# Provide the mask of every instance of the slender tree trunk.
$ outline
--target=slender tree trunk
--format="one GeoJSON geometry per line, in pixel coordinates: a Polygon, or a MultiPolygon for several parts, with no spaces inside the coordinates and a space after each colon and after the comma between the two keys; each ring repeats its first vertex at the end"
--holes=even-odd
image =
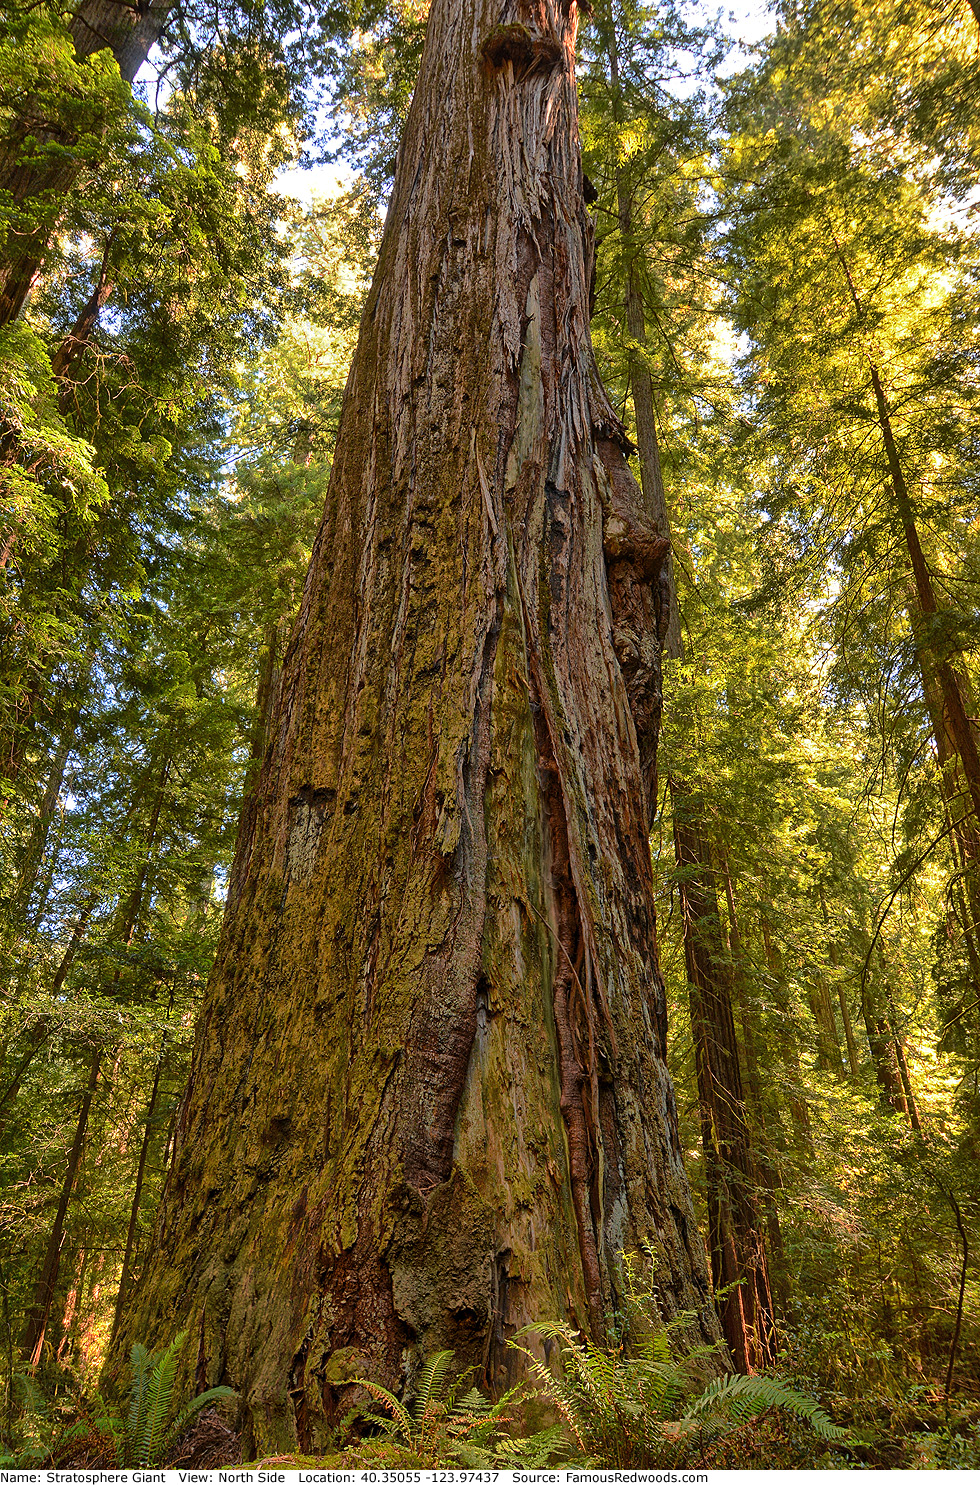
{"type": "Polygon", "coordinates": [[[60,1329],[61,1333],[57,1351],[57,1360],[60,1367],[70,1367],[72,1345],[78,1329],[78,1321],[87,1274],[88,1261],[90,1255],[88,1246],[82,1246],[75,1264],[75,1276],[66,1298],[60,1329]]]}
{"type": "Polygon", "coordinates": [[[922,634],[923,629],[940,611],[921,545],[910,498],[892,429],[889,410],[878,368],[869,357],[870,372],[882,438],[885,448],[896,511],[901,521],[915,586],[918,615],[912,615],[924,685],[937,688],[941,698],[942,710],[939,729],[944,735],[948,751],[955,754],[971,807],[975,834],[980,817],[980,756],[968,680],[948,659],[935,653],[934,643],[922,634]]]}
{"type": "Polygon", "coordinates": [[[64,782],[66,766],[75,743],[81,709],[80,695],[87,688],[88,676],[87,672],[76,689],[76,700],[65,716],[57,748],[50,767],[44,792],[20,860],[17,885],[11,901],[10,916],[14,925],[22,925],[27,916],[31,898],[35,888],[47,844],[51,822],[55,815],[64,782]]]}
{"type": "Polygon", "coordinates": [[[256,692],[255,713],[250,752],[250,762],[256,769],[260,768],[268,748],[282,670],[285,625],[281,622],[266,625],[264,629],[256,692]]]}
{"type": "MultiPolygon", "coordinates": [[[[10,231],[0,263],[0,327],[19,317],[44,257],[50,236],[83,169],[72,150],[78,142],[73,128],[54,118],[37,117],[28,99],[20,117],[11,121],[0,144],[0,192],[8,192],[14,206],[24,208],[23,222],[10,231]]],[[[69,29],[78,61],[104,49],[111,51],[126,82],[132,82],[164,25],[173,0],[131,5],[114,0],[82,0],[72,14],[69,29]]]]}
{"type": "MultiPolygon", "coordinates": [[[[93,1098],[105,1049],[98,1048],[91,1054],[89,1083],[84,1094],[54,1223],[42,1263],[33,1305],[29,1314],[21,1349],[25,1362],[36,1366],[41,1354],[49,1315],[57,1284],[65,1223],[84,1143],[93,1098]]],[[[162,766],[145,836],[146,854],[130,893],[118,910],[119,938],[127,948],[131,945],[141,912],[150,863],[150,856],[157,832],[172,761],[167,757],[162,766]]],[[[93,899],[80,916],[54,981],[53,994],[60,993],[94,905],[93,899]]],[[[122,971],[117,968],[112,977],[112,990],[118,989],[122,971]]]]}
{"type": "MultiPolygon", "coordinates": [[[[17,1097],[25,1075],[35,1057],[41,1050],[55,1029],[56,1023],[49,1018],[41,1018],[29,1035],[29,1044],[0,1098],[0,1116],[17,1097]]],[[[52,982],[51,995],[56,998],[60,993],[85,933],[91,912],[96,901],[92,897],[80,914],[52,982]]],[[[7,1125],[0,1119],[0,1139],[7,1125]]]]}
{"type": "Polygon", "coordinates": [[[904,1098],[906,1110],[912,1128],[920,1133],[922,1128],[912,1084],[903,1042],[901,1037],[896,1029],[893,1036],[896,1057],[904,1098]]]}
{"type": "MultiPolygon", "coordinates": [[[[849,1008],[845,992],[844,984],[839,972],[841,968],[840,955],[836,938],[829,937],[827,943],[828,958],[835,975],[838,999],[847,1052],[848,1071],[851,1078],[856,1078],[860,1071],[860,1061],[849,1008]]],[[[830,918],[823,889],[821,887],[818,894],[821,911],[825,927],[829,927],[830,918]]]]}
{"type": "MultiPolygon", "coordinates": [[[[894,1057],[902,1089],[904,1106],[912,1128],[918,1133],[922,1134],[922,1129],[905,1051],[904,1039],[900,1028],[891,987],[886,977],[885,984],[885,998],[887,1006],[887,1021],[894,1049],[894,1057]]],[[[883,969],[887,975],[884,952],[880,952],[883,969]]]]}
{"type": "Polygon", "coordinates": [[[90,342],[101,312],[113,293],[114,285],[109,272],[110,257],[115,234],[113,230],[108,234],[98,276],[87,301],[80,311],[72,328],[60,343],[51,360],[52,373],[60,383],[58,401],[62,414],[68,415],[75,400],[75,385],[78,375],[77,364],[90,342]]]}
{"type": "MultiPolygon", "coordinates": [[[[961,853],[969,865],[968,878],[980,907],[980,741],[977,728],[976,702],[961,654],[952,658],[938,647],[934,621],[941,610],[921,543],[913,505],[892,424],[891,410],[879,367],[869,349],[866,354],[878,425],[887,462],[892,509],[902,528],[914,592],[909,615],[926,702],[929,709],[945,795],[961,853]]],[[[864,308],[837,237],[832,238],[859,324],[865,320],[864,308]]]]}
{"type": "MultiPolygon", "coordinates": [[[[849,1076],[854,1079],[860,1074],[860,1062],[854,1030],[843,982],[838,980],[838,999],[847,1050],[849,1076]]],[[[836,946],[831,943],[832,964],[836,967],[836,946]]]]}
{"type": "MultiPolygon", "coordinates": [[[[17,1097],[24,1078],[32,1062],[46,1044],[53,1030],[53,1024],[49,1018],[43,1017],[38,1019],[27,1034],[28,1044],[0,1097],[0,1115],[2,1116],[17,1097]]],[[[0,1119],[0,1138],[2,1138],[6,1125],[1,1116],[0,1119]]]]}
{"type": "MultiPolygon", "coordinates": [[[[980,821],[971,809],[969,797],[964,788],[956,754],[951,748],[943,722],[943,710],[937,688],[925,674],[923,680],[925,697],[932,724],[940,789],[943,799],[946,824],[958,875],[952,886],[951,896],[957,911],[974,987],[974,1002],[980,995],[980,831],[980,821]]],[[[976,716],[976,702],[966,677],[963,677],[968,694],[971,719],[976,716]]],[[[980,1028],[980,1018],[974,1017],[975,1032],[980,1028]]]]}
{"type": "Polygon", "coordinates": [[[827,977],[819,966],[808,986],[808,996],[817,1034],[817,1067],[830,1072],[839,1079],[843,1079],[844,1072],[840,1046],[827,977]]]}
{"type": "MultiPolygon", "coordinates": [[[[679,869],[685,952],[705,1163],[712,1274],[715,1292],[724,1291],[718,1305],[722,1326],[736,1369],[749,1373],[775,1357],[775,1328],[767,1260],[757,1196],[759,1177],[752,1151],[744,1099],[732,1007],[730,975],[714,886],[706,885],[706,846],[692,820],[684,817],[684,795],[672,777],[675,849],[679,869]]],[[[701,814],[695,804],[693,821],[701,814]]]]}
{"type": "Polygon", "coordinates": [[[92,895],[81,910],[72,931],[71,937],[59,964],[52,983],[51,996],[59,995],[67,978],[79,948],[85,936],[97,899],[92,895]]]}
{"type": "Polygon", "coordinates": [[[166,1045],[166,1034],[164,1034],[154,1072],[154,1077],[143,1121],[143,1131],[130,1211],[125,1247],[113,1320],[110,1342],[115,1339],[124,1309],[131,1281],[131,1271],[135,1250],[137,1227],[147,1160],[153,1133],[153,1121],[164,1062],[166,1045]]]}
{"type": "Polygon", "coordinates": [[[812,1146],[810,1118],[805,1096],[797,1033],[796,1021],[790,999],[782,956],[773,939],[771,925],[763,914],[760,923],[763,945],[775,1000],[780,1014],[777,1021],[779,1050],[788,1078],[786,1098],[794,1132],[795,1143],[802,1154],[808,1152],[812,1146]]]}
{"type": "Polygon", "coordinates": [[[346,392],[328,500],[281,682],[270,749],[239,839],[233,895],[205,1004],[152,1253],[114,1348],[186,1329],[198,1385],[224,1379],[241,1390],[246,1447],[262,1452],[321,1447],[350,1375],[371,1374],[396,1387],[424,1354],[448,1345],[500,1387],[520,1360],[505,1340],[522,1323],[560,1315],[601,1334],[623,1252],[653,1242],[663,1312],[694,1311],[699,1334],[718,1335],[678,1143],[674,1098],[664,1062],[665,998],[656,958],[643,760],[631,707],[644,702],[615,647],[656,627],[653,586],[664,550],[625,463],[623,431],[599,383],[587,329],[592,227],[584,206],[574,87],[576,5],[565,0],[435,0],[380,255],[346,392]]]}
{"type": "MultiPolygon", "coordinates": [[[[870,975],[866,972],[861,992],[861,1006],[872,1064],[879,1090],[880,1102],[885,1109],[890,1108],[909,1116],[898,1065],[896,1042],[881,996],[870,975]]],[[[861,935],[867,950],[870,939],[865,929],[861,935]]]]}
{"type": "MultiPolygon", "coordinates": [[[[626,326],[631,341],[641,349],[631,351],[628,360],[637,437],[637,451],[644,508],[657,529],[669,544],[671,536],[671,524],[662,474],[652,377],[644,351],[647,341],[645,309],[639,280],[638,247],[635,238],[632,201],[624,174],[616,161],[613,166],[616,185],[618,223],[628,268],[625,293],[626,326]]],[[[670,659],[684,661],[679,605],[671,549],[668,544],[658,575],[658,629],[662,642],[664,655],[670,659]]],[[[609,62],[614,114],[618,123],[622,121],[622,100],[615,21],[609,17],[609,62]]]]}
{"type": "MultiPolygon", "coordinates": [[[[255,818],[259,803],[255,784],[271,740],[273,723],[276,714],[286,645],[289,635],[289,623],[286,618],[264,625],[260,650],[244,808],[239,833],[250,834],[255,827],[255,818]]],[[[312,461],[312,431],[309,423],[303,423],[297,434],[292,453],[292,462],[307,468],[312,461]]],[[[240,883],[233,864],[229,882],[228,897],[229,903],[236,900],[240,883]]]]}
{"type": "Polygon", "coordinates": [[[88,1080],[83,1094],[54,1221],[49,1236],[21,1344],[21,1355],[24,1362],[33,1367],[39,1363],[58,1277],[65,1222],[82,1155],[91,1107],[99,1076],[101,1052],[97,1049],[90,1056],[88,1080]]]}
{"type": "Polygon", "coordinates": [[[752,1002],[743,953],[743,944],[736,908],[734,888],[727,850],[721,847],[720,862],[729,917],[732,978],[741,1026],[746,1078],[751,1116],[752,1149],[761,1182],[769,1255],[769,1277],[781,1312],[785,1313],[790,1297],[790,1278],[780,1226],[777,1193],[782,1187],[781,1175],[771,1156],[768,1144],[767,1125],[760,1070],[760,1054],[768,1062],[768,1053],[757,1023],[757,1011],[752,1002]]]}

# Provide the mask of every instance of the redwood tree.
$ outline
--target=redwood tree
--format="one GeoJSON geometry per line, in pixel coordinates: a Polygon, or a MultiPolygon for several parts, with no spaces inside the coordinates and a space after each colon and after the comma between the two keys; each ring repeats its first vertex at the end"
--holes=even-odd
{"type": "Polygon", "coordinates": [[[221,947],[206,999],[152,1254],[117,1341],[119,1358],[136,1337],[154,1345],[183,1329],[199,1385],[228,1381],[240,1390],[248,1448],[320,1447],[345,1380],[366,1373],[398,1386],[420,1356],[447,1345],[497,1388],[516,1364],[506,1339],[524,1322],[563,1315],[597,1335],[618,1295],[620,1255],[651,1244],[663,1314],[691,1311],[702,1339],[718,1335],[678,1143],[674,1098],[664,1061],[665,999],[657,965],[645,788],[660,686],[655,596],[664,550],[626,463],[626,437],[596,375],[588,328],[592,227],[583,199],[574,80],[576,0],[435,0],[377,267],[348,384],[326,509],[285,663],[266,761],[241,826],[221,947]]]}

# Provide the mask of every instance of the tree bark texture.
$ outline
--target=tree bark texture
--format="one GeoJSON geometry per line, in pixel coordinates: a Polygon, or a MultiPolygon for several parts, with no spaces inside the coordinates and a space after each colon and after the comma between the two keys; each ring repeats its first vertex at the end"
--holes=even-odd
{"type": "MultiPolygon", "coordinates": [[[[0,265],[0,327],[19,316],[41,265],[52,232],[63,209],[66,198],[79,179],[81,167],[70,151],[76,142],[74,130],[58,120],[39,115],[37,98],[25,98],[20,116],[11,121],[0,143],[0,193],[6,193],[14,206],[30,207],[23,230],[11,229],[0,265]],[[35,145],[53,144],[61,147],[55,151],[35,150],[35,145]]],[[[69,29],[78,62],[105,49],[112,52],[124,81],[131,84],[163,30],[173,0],[141,0],[133,5],[121,0],[83,0],[72,12],[69,29]]]]}
{"type": "Polygon", "coordinates": [[[597,1334],[618,1292],[618,1256],[652,1242],[664,1314],[693,1310],[699,1336],[718,1336],[678,1142],[674,1096],[664,1062],[665,998],[657,963],[643,752],[632,717],[645,709],[646,666],[631,666],[632,636],[656,632],[655,584],[665,545],[644,515],[621,427],[598,381],[587,324],[593,229],[583,201],[574,80],[575,0],[435,0],[380,255],[347,388],[327,505],[281,680],[270,748],[240,835],[222,941],[203,1011],[153,1250],[117,1346],[188,1330],[199,1385],[228,1381],[240,1390],[249,1449],[318,1448],[349,1377],[369,1374],[398,1387],[421,1355],[449,1346],[499,1388],[520,1360],[505,1342],[522,1323],[562,1315],[597,1334]]]}

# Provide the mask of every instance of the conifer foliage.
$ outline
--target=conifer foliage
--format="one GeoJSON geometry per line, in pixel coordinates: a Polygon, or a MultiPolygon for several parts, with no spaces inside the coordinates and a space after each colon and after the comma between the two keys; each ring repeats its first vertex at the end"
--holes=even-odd
{"type": "MultiPolygon", "coordinates": [[[[108,1457],[135,1467],[163,1459],[203,1375],[246,1443],[464,1462],[977,1465],[980,1217],[980,491],[977,480],[980,10],[939,0],[785,0],[755,52],[735,54],[708,10],[623,0],[516,0],[480,45],[465,115],[439,127],[470,173],[466,201],[444,200],[438,242],[417,240],[420,183],[450,169],[403,129],[445,101],[416,88],[430,17],[425,0],[227,0],[126,6],[6,0],[0,43],[0,1416],[5,1460],[67,1459],[99,1415],[108,1457]],[[161,1197],[187,1179],[184,1090],[210,1053],[193,1042],[227,910],[242,962],[271,953],[268,990],[338,1032],[322,1122],[305,1129],[288,1069],[254,1095],[267,1114],[239,1193],[246,1227],[301,1143],[283,1220],[296,1257],[289,1375],[230,1397],[218,1360],[264,1311],[243,1278],[228,1321],[231,1237],[208,1236],[207,1326],[186,1339],[150,1326],[161,1197]],[[338,812],[353,845],[329,867],[324,903],[363,882],[343,921],[295,912],[304,976],[275,968],[276,891],[256,888],[252,841],[277,861],[270,789],[289,727],[332,728],[342,702],[355,708],[342,745],[365,776],[338,812]],[[307,682],[311,604],[329,586],[347,594],[324,645],[361,624],[334,715],[307,682]],[[659,1232],[646,1329],[629,1318],[630,1252],[659,1232]],[[329,1242],[312,1189],[331,1160],[347,1181],[329,1242]],[[323,194],[287,199],[282,170],[318,163],[323,194]],[[378,1025],[380,988],[401,976],[401,1032],[378,1025]],[[393,645],[362,628],[388,578],[393,645]],[[513,226],[478,316],[465,295],[513,226]],[[472,687],[437,703],[460,652],[474,660],[472,687]],[[584,760],[615,754],[622,787],[598,788],[584,760]],[[601,651],[604,705],[576,712],[601,651]],[[540,1010],[540,1040],[519,1073],[511,1057],[540,1010]],[[591,648],[558,628],[591,604],[591,648]],[[364,393],[369,354],[398,393],[364,393]],[[480,421],[511,380],[514,418],[480,421]],[[539,480],[541,529],[515,509],[539,480]],[[492,1162],[509,1173],[504,1204],[490,1198],[492,1162]],[[388,1294],[374,1331],[359,1293],[388,1294]],[[661,1144],[639,1106],[655,1085],[661,1144]],[[563,317],[541,308],[568,274],[563,317]],[[441,1242],[464,1213],[471,1244],[441,1242]],[[437,510],[446,458],[461,472],[437,510]],[[374,798],[389,837],[364,824],[374,798]],[[388,504],[381,469],[404,481],[388,504]]],[[[292,879],[310,866],[335,799],[297,764],[283,803],[292,879]]]]}

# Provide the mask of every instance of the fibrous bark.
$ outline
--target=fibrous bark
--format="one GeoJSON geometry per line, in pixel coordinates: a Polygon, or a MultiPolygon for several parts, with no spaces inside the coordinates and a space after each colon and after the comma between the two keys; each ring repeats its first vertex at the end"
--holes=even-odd
{"type": "Polygon", "coordinates": [[[349,1376],[371,1374],[397,1387],[420,1354],[448,1345],[498,1387],[520,1359],[505,1343],[521,1323],[563,1315],[596,1332],[618,1293],[618,1256],[651,1242],[664,1314],[693,1310],[700,1335],[718,1335],[678,1144],[673,1093],[663,1060],[665,1005],[657,959],[641,746],[635,722],[649,656],[634,644],[655,622],[654,585],[664,544],[645,517],[623,453],[625,437],[598,381],[587,327],[592,230],[583,199],[574,87],[575,5],[551,0],[436,0],[377,267],[349,379],[327,505],[280,684],[270,748],[239,838],[221,947],[201,1018],[175,1152],[145,1280],[122,1328],[118,1348],[189,1329],[198,1383],[226,1381],[240,1389],[249,1448],[317,1447],[349,1376]]]}

